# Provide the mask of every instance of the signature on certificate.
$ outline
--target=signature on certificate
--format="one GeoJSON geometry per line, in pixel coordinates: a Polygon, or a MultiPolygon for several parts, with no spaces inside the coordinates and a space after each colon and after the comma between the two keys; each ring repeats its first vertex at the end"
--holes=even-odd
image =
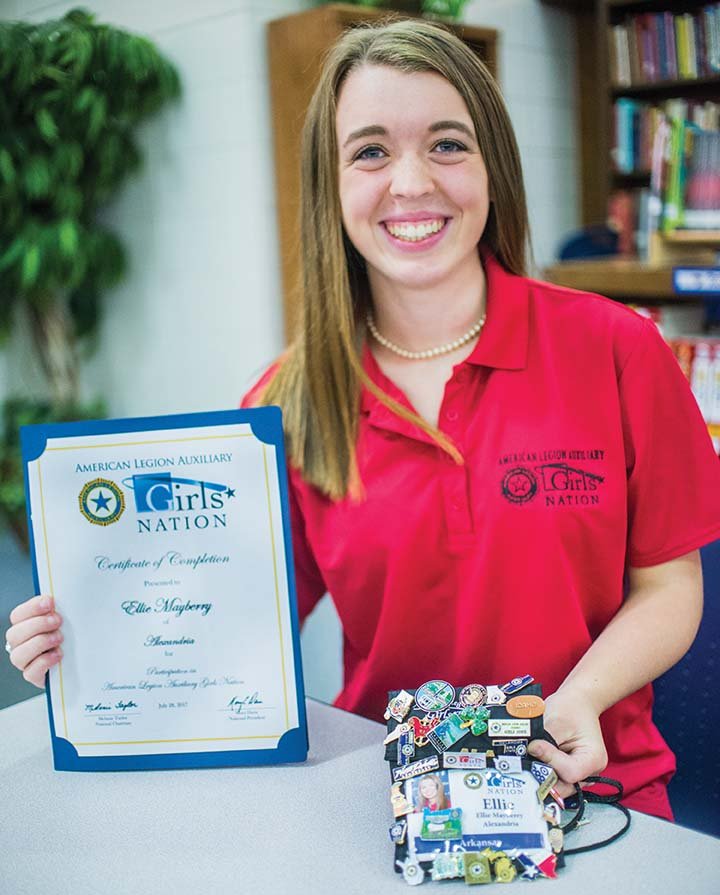
{"type": "Polygon", "coordinates": [[[233,696],[228,703],[228,708],[232,713],[241,714],[246,710],[248,706],[262,705],[263,702],[257,690],[255,692],[249,695],[241,696],[233,696]]]}

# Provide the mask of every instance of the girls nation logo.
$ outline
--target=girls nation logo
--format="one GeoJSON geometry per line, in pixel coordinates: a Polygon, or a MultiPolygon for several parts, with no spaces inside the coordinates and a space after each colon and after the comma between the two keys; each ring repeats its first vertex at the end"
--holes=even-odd
{"type": "Polygon", "coordinates": [[[97,478],[85,483],[78,497],[80,512],[90,522],[96,525],[107,526],[119,520],[125,509],[125,501],[123,492],[115,482],[102,478],[97,478]]]}
{"type": "MultiPolygon", "coordinates": [[[[133,493],[135,514],[134,521],[139,534],[227,528],[226,503],[237,495],[229,485],[174,476],[170,473],[161,472],[131,476],[122,480],[123,488],[133,493]]],[[[126,508],[125,493],[118,484],[106,478],[95,478],[84,485],[79,495],[79,511],[92,524],[106,526],[119,520],[126,508]]]]}

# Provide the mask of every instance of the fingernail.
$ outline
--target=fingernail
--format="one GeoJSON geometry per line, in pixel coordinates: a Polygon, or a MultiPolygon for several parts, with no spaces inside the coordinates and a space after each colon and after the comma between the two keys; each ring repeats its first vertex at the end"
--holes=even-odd
{"type": "Polygon", "coordinates": [[[58,624],[59,620],[58,616],[56,614],[52,613],[47,616],[47,621],[50,626],[54,626],[58,624]]]}
{"type": "Polygon", "coordinates": [[[40,599],[39,604],[39,608],[43,611],[48,611],[51,607],[50,597],[45,596],[40,599]]]}

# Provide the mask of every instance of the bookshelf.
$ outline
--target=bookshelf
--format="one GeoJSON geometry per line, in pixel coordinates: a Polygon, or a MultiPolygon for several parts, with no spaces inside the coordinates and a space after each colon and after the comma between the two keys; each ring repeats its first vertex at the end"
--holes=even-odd
{"type": "MultiPolygon", "coordinates": [[[[356,25],[383,19],[412,17],[403,13],[339,3],[325,5],[270,21],[267,31],[277,211],[282,275],[285,336],[289,342],[297,330],[298,310],[295,292],[299,277],[300,151],[302,126],[309,102],[319,77],[323,58],[330,47],[344,31],[356,25]]],[[[448,26],[477,53],[494,75],[498,77],[498,34],[494,29],[458,24],[448,26]]]]}
{"type": "MultiPolygon", "coordinates": [[[[580,186],[582,223],[588,225],[605,221],[611,196],[618,191],[633,191],[650,185],[650,163],[622,165],[613,162],[612,141],[615,125],[614,104],[634,101],[656,105],[671,100],[683,100],[691,103],[720,102],[720,71],[716,62],[698,53],[698,44],[684,43],[681,56],[677,43],[674,57],[661,60],[662,47],[670,47],[671,31],[657,32],[670,26],[663,12],[685,17],[682,34],[689,41],[693,33],[687,18],[712,5],[708,0],[604,0],[581,3],[545,1],[549,4],[573,9],[577,18],[578,50],[579,120],[582,177],[580,186]],[[623,30],[630,53],[619,62],[622,45],[620,41],[623,30]],[[655,33],[647,37],[642,28],[654,27],[655,33]]],[[[687,301],[687,296],[676,296],[672,286],[672,267],[679,264],[715,264],[720,250],[720,230],[676,231],[665,234],[650,234],[645,261],[625,257],[606,260],[567,262],[553,265],[544,272],[547,278],[562,285],[603,293],[624,300],[687,301]]]]}

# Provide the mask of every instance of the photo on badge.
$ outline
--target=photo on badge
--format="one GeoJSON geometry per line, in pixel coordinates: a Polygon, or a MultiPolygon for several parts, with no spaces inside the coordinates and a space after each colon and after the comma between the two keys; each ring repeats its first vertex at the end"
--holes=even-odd
{"type": "Polygon", "coordinates": [[[444,770],[422,775],[408,780],[406,786],[406,798],[414,805],[414,811],[422,814],[423,810],[437,811],[452,807],[449,785],[448,771],[444,770]]]}

